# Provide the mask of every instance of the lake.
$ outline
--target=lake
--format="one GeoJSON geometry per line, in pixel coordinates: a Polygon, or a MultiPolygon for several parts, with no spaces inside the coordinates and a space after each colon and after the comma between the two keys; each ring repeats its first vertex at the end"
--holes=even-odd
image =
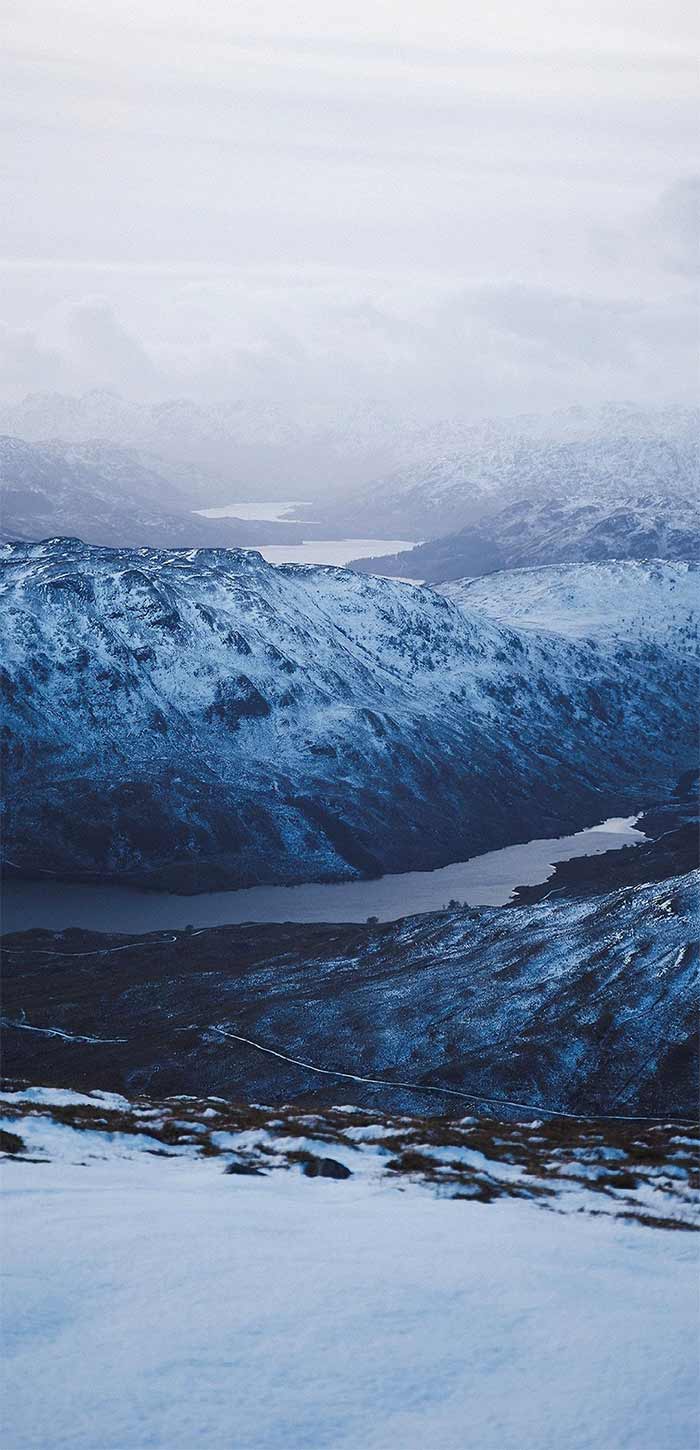
{"type": "Polygon", "coordinates": [[[211,519],[234,517],[243,520],[274,521],[284,521],[290,510],[308,506],[304,500],[272,501],[259,501],[241,500],[219,506],[196,510],[197,514],[211,519]]]}
{"type": "Polygon", "coordinates": [[[273,545],[265,544],[254,546],[267,562],[277,565],[285,563],[346,565],[350,560],[395,553],[414,547],[412,542],[404,540],[350,538],[334,540],[314,540],[296,544],[273,545]]]}
{"type": "MultiPolygon", "coordinates": [[[[326,540],[311,540],[295,544],[251,544],[246,546],[257,550],[267,562],[276,565],[286,563],[346,565],[350,560],[397,553],[413,547],[416,540],[391,539],[343,538],[326,540]]],[[[274,502],[245,500],[196,511],[209,519],[236,517],[247,520],[284,521],[290,510],[301,506],[299,501],[274,502]]],[[[311,521],[301,520],[300,526],[311,521]]]]}
{"type": "Polygon", "coordinates": [[[471,906],[505,906],[518,885],[536,885],[548,880],[556,862],[643,843],[647,837],[633,825],[636,817],[610,819],[597,826],[566,837],[535,840],[482,855],[432,871],[387,875],[374,880],[326,884],[310,883],[294,886],[263,886],[189,896],[143,891],[127,886],[70,884],[47,880],[39,882],[7,881],[4,888],[3,931],[13,931],[39,927],[58,930],[71,926],[94,930],[130,933],[153,931],[165,928],[202,927],[251,922],[361,922],[374,915],[383,921],[442,909],[452,898],[471,906]]]}

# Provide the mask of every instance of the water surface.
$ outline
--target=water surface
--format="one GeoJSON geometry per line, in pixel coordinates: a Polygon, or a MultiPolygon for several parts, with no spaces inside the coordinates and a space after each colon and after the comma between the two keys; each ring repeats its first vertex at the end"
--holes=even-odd
{"type": "Polygon", "coordinates": [[[216,519],[232,517],[243,520],[262,521],[285,521],[288,513],[293,509],[307,506],[303,500],[277,501],[247,501],[234,501],[225,505],[196,510],[195,512],[205,517],[216,519]]]}
{"type": "MultiPolygon", "coordinates": [[[[252,544],[245,546],[255,549],[271,564],[293,563],[344,565],[351,560],[397,553],[413,547],[415,540],[342,538],[326,540],[309,540],[294,544],[252,544]]],[[[304,505],[299,502],[252,501],[233,501],[227,505],[197,510],[199,514],[212,519],[232,517],[254,521],[285,521],[289,512],[304,505]]],[[[309,526],[310,520],[293,519],[300,527],[309,526]]]]}
{"type": "Polygon", "coordinates": [[[384,539],[346,538],[348,539],[312,540],[296,544],[273,545],[269,544],[253,545],[269,564],[280,564],[290,562],[306,564],[328,564],[341,567],[351,560],[396,553],[413,547],[413,541],[384,539]]]}
{"type": "Polygon", "coordinates": [[[442,909],[453,899],[468,905],[505,906],[518,885],[537,885],[549,879],[556,862],[639,844],[647,838],[632,824],[637,817],[611,818],[600,825],[567,837],[529,841],[431,871],[387,875],[375,880],[332,884],[309,883],[296,886],[263,886],[189,896],[150,892],[122,886],[69,884],[47,880],[40,883],[15,881],[4,884],[3,931],[12,931],[40,927],[57,930],[70,926],[125,933],[252,922],[361,922],[374,915],[382,922],[442,909]]]}

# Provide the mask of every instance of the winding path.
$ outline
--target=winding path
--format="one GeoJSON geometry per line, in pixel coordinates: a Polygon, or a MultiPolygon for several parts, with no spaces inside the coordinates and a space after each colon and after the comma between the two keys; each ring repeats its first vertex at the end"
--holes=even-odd
{"type": "Polygon", "coordinates": [[[424,1092],[450,1096],[476,1103],[485,1103],[515,1108],[529,1112],[585,1122],[598,1121],[630,1121],[667,1123],[688,1122],[688,1119],[675,1119],[670,1114],[663,1117],[644,1115],[579,1114],[571,1111],[553,1109],[504,1098],[492,1097],[449,1088],[391,1079],[382,1079],[341,1071],[318,1067],[306,1061],[273,1049],[243,1035],[212,1025],[211,1030],[226,1038],[243,1043],[259,1051],[317,1074],[388,1088],[401,1088],[414,1092],[424,1092]]]}

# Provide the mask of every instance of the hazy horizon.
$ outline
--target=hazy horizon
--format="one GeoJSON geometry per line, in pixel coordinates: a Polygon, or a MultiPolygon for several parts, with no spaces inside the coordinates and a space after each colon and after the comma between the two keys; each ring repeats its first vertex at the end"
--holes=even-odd
{"type": "Polygon", "coordinates": [[[693,8],[681,1],[618,6],[533,4],[524,15],[510,0],[499,0],[484,14],[465,14],[457,3],[305,6],[302,15],[279,3],[232,9],[218,0],[199,13],[182,1],[147,0],[139,9],[108,0],[96,17],[83,0],[60,9],[39,0],[31,8],[11,3],[3,105],[8,208],[4,257],[5,302],[0,313],[0,398],[14,403],[30,392],[108,389],[145,404],[180,397],[274,410],[291,422],[377,409],[421,423],[448,416],[467,420],[632,398],[644,404],[691,401],[694,388],[697,178],[693,8]]]}

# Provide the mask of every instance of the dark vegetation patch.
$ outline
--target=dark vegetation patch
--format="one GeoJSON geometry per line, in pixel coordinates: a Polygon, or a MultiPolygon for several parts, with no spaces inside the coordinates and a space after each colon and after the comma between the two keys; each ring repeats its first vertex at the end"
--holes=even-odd
{"type": "Polygon", "coordinates": [[[0,1152],[13,1155],[24,1152],[25,1148],[24,1141],[21,1136],[12,1132],[0,1129],[0,1152]]]}

